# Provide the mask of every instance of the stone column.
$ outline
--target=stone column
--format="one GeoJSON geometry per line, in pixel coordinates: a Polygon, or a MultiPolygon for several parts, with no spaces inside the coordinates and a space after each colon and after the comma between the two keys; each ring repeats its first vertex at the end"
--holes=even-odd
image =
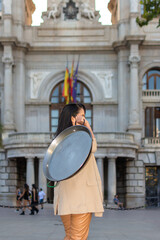
{"type": "Polygon", "coordinates": [[[3,54],[2,60],[4,64],[4,130],[9,131],[14,129],[13,109],[13,94],[12,71],[13,63],[12,50],[12,46],[6,45],[8,46],[4,46],[4,56],[3,54]]]}
{"type": "Polygon", "coordinates": [[[32,189],[32,184],[36,183],[35,182],[35,178],[34,165],[34,158],[28,158],[27,160],[26,158],[27,166],[26,179],[26,183],[28,184],[30,189],[32,189]]]}
{"type": "Polygon", "coordinates": [[[4,36],[11,36],[12,34],[12,0],[5,0],[4,2],[3,0],[4,10],[4,14],[3,19],[4,17],[4,36]]]}
{"type": "Polygon", "coordinates": [[[118,26],[118,40],[124,40],[124,37],[128,34],[127,31],[128,28],[126,27],[130,27],[127,25],[129,25],[128,21],[129,17],[129,7],[130,9],[129,1],[119,0],[114,2],[116,3],[117,1],[117,12],[118,24],[117,28],[118,26]]]}
{"type": "Polygon", "coordinates": [[[104,165],[103,158],[97,158],[97,164],[101,179],[102,185],[102,191],[104,197],[104,165]]]}
{"type": "Polygon", "coordinates": [[[39,176],[38,174],[39,182],[39,186],[38,186],[40,190],[41,187],[47,196],[47,181],[45,175],[44,177],[43,168],[43,159],[45,158],[40,158],[39,161],[39,176]]]}
{"type": "Polygon", "coordinates": [[[118,54],[118,123],[117,125],[118,131],[122,132],[126,131],[126,129],[128,126],[128,121],[127,121],[125,116],[127,115],[126,104],[126,94],[127,90],[126,89],[127,83],[126,79],[128,78],[127,73],[127,65],[125,61],[127,61],[127,59],[125,59],[125,52],[123,49],[119,49],[118,54]]]}
{"type": "Polygon", "coordinates": [[[138,65],[140,61],[140,58],[138,48],[139,48],[138,44],[132,44],[130,47],[130,55],[129,59],[130,65],[130,96],[129,115],[129,124],[128,129],[133,129],[140,128],[139,111],[139,86],[138,69],[138,65]]]}
{"type": "Polygon", "coordinates": [[[139,33],[140,29],[137,23],[136,22],[136,17],[140,16],[139,15],[139,1],[135,0],[130,0],[130,35],[134,35],[135,34],[137,35],[139,33]]]}
{"type": "Polygon", "coordinates": [[[19,57],[19,61],[16,62],[15,75],[16,79],[14,89],[16,89],[16,93],[15,104],[16,107],[15,112],[15,123],[17,127],[17,131],[22,132],[26,131],[25,130],[25,65],[24,61],[25,57],[25,53],[23,51],[19,50],[19,52],[17,49],[17,53],[19,57]]]}
{"type": "Polygon", "coordinates": [[[113,205],[113,200],[114,196],[116,193],[116,158],[109,158],[108,161],[108,204],[106,205],[113,205]]]}

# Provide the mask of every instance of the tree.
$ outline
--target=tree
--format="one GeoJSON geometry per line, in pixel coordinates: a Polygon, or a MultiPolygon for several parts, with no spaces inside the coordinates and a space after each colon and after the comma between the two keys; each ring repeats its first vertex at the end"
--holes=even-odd
{"type": "Polygon", "coordinates": [[[149,22],[155,18],[159,17],[159,19],[158,23],[157,28],[160,27],[160,0],[141,0],[140,3],[143,7],[143,15],[142,13],[141,18],[137,17],[136,20],[136,21],[140,27],[145,26],[143,25],[148,25],[149,22]]]}

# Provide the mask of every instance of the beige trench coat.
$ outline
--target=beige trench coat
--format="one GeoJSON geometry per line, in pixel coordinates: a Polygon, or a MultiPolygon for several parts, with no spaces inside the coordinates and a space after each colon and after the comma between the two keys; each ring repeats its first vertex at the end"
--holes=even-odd
{"type": "Polygon", "coordinates": [[[98,149],[95,137],[92,142],[92,148],[91,153],[86,163],[80,171],[72,177],[63,181],[59,182],[57,187],[54,190],[54,213],[60,215],[74,214],[87,213],[92,212],[90,213],[95,213],[95,217],[96,216],[102,217],[104,209],[103,208],[103,201],[101,179],[99,173],[94,155],[94,152],[98,149]]]}

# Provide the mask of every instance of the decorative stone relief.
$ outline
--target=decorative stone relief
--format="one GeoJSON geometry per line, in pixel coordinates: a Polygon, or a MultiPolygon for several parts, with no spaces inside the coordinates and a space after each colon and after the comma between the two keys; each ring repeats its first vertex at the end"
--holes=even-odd
{"type": "Polygon", "coordinates": [[[71,20],[78,21],[86,21],[89,23],[99,23],[98,21],[100,17],[99,11],[94,11],[96,10],[91,8],[91,3],[89,3],[83,0],[60,0],[57,4],[57,1],[53,0],[53,1],[49,3],[47,12],[43,12],[42,14],[42,18],[43,18],[45,24],[50,23],[48,24],[59,22],[71,20]]]}
{"type": "Polygon", "coordinates": [[[99,81],[103,88],[104,96],[106,99],[111,98],[112,98],[112,88],[113,76],[114,76],[112,72],[108,71],[103,72],[93,71],[93,72],[99,80],[99,81]]]}
{"type": "Polygon", "coordinates": [[[63,8],[64,18],[64,20],[77,20],[77,16],[79,12],[79,8],[77,6],[76,8],[76,3],[71,0],[68,1],[70,2],[66,3],[66,7],[63,8]]]}
{"type": "Polygon", "coordinates": [[[129,61],[130,63],[132,68],[138,68],[138,64],[140,61],[140,56],[132,55],[129,57],[129,61]]]}
{"type": "Polygon", "coordinates": [[[4,45],[4,50],[2,60],[2,62],[6,64],[13,65],[13,59],[12,50],[12,46],[10,45],[4,45]]]}
{"type": "Polygon", "coordinates": [[[6,68],[9,68],[13,66],[14,65],[13,58],[7,56],[3,56],[2,59],[3,64],[4,63],[6,68]]]}
{"type": "Polygon", "coordinates": [[[55,18],[59,18],[61,14],[60,5],[61,4],[53,3],[51,8],[53,9],[49,11],[48,15],[48,19],[54,18],[52,19],[55,20],[57,19],[55,18]]]}
{"type": "Polygon", "coordinates": [[[85,3],[82,2],[80,6],[81,10],[81,16],[84,17],[85,17],[91,20],[95,18],[95,13],[94,12],[89,5],[90,4],[83,2],[85,3]]]}
{"type": "Polygon", "coordinates": [[[138,118],[139,115],[137,109],[135,109],[131,112],[133,113],[130,113],[130,124],[138,124],[139,123],[138,118]]]}
{"type": "Polygon", "coordinates": [[[30,95],[31,99],[37,99],[38,97],[38,92],[41,84],[45,77],[47,76],[48,72],[31,72],[29,73],[30,85],[30,95]]]}

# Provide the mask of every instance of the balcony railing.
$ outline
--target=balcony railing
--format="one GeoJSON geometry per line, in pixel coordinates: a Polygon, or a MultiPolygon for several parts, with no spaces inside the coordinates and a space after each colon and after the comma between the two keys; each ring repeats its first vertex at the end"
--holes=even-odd
{"type": "Polygon", "coordinates": [[[160,90],[143,90],[142,93],[142,97],[154,97],[155,98],[160,97],[160,90]]]}
{"type": "Polygon", "coordinates": [[[117,132],[110,132],[106,133],[95,133],[96,138],[98,143],[125,143],[129,144],[129,143],[133,144],[134,142],[134,135],[129,133],[117,132]]]}
{"type": "Polygon", "coordinates": [[[142,140],[142,144],[143,146],[147,145],[151,145],[154,146],[159,145],[160,147],[160,138],[157,138],[152,137],[148,138],[143,138],[142,140]]]}
{"type": "MultiPolygon", "coordinates": [[[[42,144],[51,142],[54,137],[54,134],[50,132],[46,132],[42,133],[43,132],[31,133],[24,132],[22,133],[13,133],[9,134],[8,138],[3,141],[4,143],[4,145],[19,144],[17,145],[26,144],[42,144]]],[[[134,144],[134,137],[132,134],[128,133],[115,132],[111,132],[109,133],[95,133],[96,138],[98,143],[111,143],[113,144],[117,143],[128,144],[134,144]]]]}
{"type": "Polygon", "coordinates": [[[8,138],[3,140],[4,145],[17,144],[21,145],[22,144],[41,144],[50,143],[52,140],[54,136],[54,134],[50,132],[43,132],[45,133],[39,132],[34,133],[28,132],[25,132],[21,133],[13,133],[9,134],[8,138]]]}

